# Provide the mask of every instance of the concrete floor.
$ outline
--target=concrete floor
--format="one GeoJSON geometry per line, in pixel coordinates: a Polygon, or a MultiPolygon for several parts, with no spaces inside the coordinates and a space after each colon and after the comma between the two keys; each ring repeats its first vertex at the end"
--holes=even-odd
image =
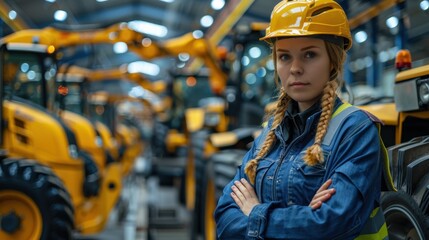
{"type": "Polygon", "coordinates": [[[188,223],[189,215],[185,207],[180,204],[178,200],[179,188],[160,186],[157,177],[151,177],[147,179],[136,175],[132,175],[125,180],[122,195],[123,202],[129,202],[126,204],[127,212],[123,220],[119,219],[120,213],[118,209],[114,210],[104,231],[96,235],[84,236],[76,234],[74,239],[81,240],[176,240],[189,240],[190,238],[188,223]]]}

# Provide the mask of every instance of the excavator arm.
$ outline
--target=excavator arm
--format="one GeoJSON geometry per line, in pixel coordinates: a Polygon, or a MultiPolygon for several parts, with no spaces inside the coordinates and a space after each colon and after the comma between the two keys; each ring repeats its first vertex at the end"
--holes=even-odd
{"type": "Polygon", "coordinates": [[[68,30],[51,27],[47,27],[42,29],[27,29],[19,31],[4,38],[4,42],[10,43],[14,42],[19,43],[38,44],[49,45],[52,52],[61,48],[85,44],[95,44],[123,42],[127,44],[129,50],[141,57],[142,59],[151,60],[156,58],[177,56],[182,53],[187,53],[192,57],[199,58],[203,60],[206,66],[210,70],[211,80],[211,86],[214,92],[221,93],[225,88],[227,76],[221,69],[214,47],[210,44],[208,40],[203,38],[197,39],[193,37],[191,33],[175,38],[164,41],[155,41],[128,27],[128,23],[118,23],[105,28],[78,30],[74,29],[68,30]]]}

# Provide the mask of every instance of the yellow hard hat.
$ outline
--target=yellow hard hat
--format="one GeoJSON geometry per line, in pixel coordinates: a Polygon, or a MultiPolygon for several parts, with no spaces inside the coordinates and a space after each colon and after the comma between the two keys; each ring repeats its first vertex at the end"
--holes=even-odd
{"type": "Polygon", "coordinates": [[[347,50],[352,46],[352,40],[347,17],[341,6],[333,0],[283,0],[275,6],[272,12],[270,24],[266,31],[266,35],[260,39],[270,41],[272,38],[285,37],[316,36],[329,41],[340,44],[347,50]]]}

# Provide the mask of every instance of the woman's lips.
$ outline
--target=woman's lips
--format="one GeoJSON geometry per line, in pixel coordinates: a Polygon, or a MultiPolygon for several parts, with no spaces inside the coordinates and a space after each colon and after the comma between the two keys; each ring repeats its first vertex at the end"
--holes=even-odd
{"type": "Polygon", "coordinates": [[[298,82],[293,82],[289,85],[292,86],[303,86],[310,85],[308,83],[298,82]]]}

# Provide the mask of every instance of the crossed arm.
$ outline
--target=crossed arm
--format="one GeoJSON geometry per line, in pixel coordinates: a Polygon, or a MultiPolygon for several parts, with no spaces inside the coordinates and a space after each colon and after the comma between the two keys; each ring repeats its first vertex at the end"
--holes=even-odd
{"type": "MultiPolygon", "coordinates": [[[[253,188],[249,182],[248,182],[243,178],[239,181],[235,181],[232,187],[232,191],[231,196],[232,198],[246,216],[248,217],[254,206],[258,205],[260,203],[256,194],[253,188]]],[[[309,205],[313,210],[320,208],[323,202],[329,200],[332,195],[335,194],[335,189],[332,188],[328,189],[333,180],[329,179],[321,186],[313,197],[309,205]]]]}

